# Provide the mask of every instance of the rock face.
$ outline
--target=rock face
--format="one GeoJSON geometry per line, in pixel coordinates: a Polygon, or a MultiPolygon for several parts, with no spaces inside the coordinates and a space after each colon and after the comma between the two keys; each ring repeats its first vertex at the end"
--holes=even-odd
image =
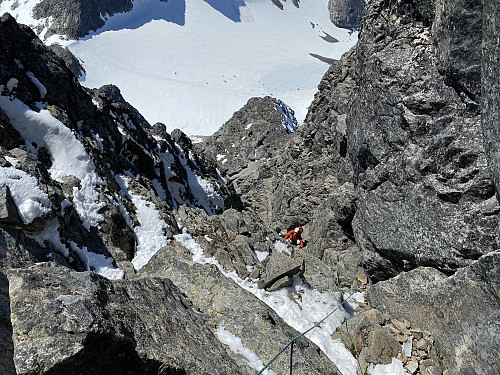
{"type": "Polygon", "coordinates": [[[104,25],[104,21],[102,17],[109,17],[116,13],[125,12],[132,10],[132,1],[128,0],[110,1],[94,1],[90,2],[77,0],[68,0],[64,1],[54,0],[42,0],[33,8],[33,15],[35,19],[47,19],[52,16],[52,22],[46,21],[49,25],[46,35],[47,37],[54,34],[61,34],[74,39],[85,36],[91,31],[98,29],[104,25]]]}
{"type": "Polygon", "coordinates": [[[376,8],[384,2],[374,3],[365,16],[360,43],[356,46],[358,93],[347,116],[348,150],[356,172],[357,185],[363,188],[353,223],[357,243],[366,255],[366,264],[375,278],[383,277],[384,269],[395,271],[411,268],[418,264],[431,265],[449,274],[497,246],[494,234],[498,215],[498,206],[485,156],[477,102],[461,95],[440,75],[438,62],[439,46],[436,53],[431,33],[426,20],[432,20],[432,13],[425,13],[427,9],[414,6],[411,12],[386,14],[392,22],[382,24],[375,22],[386,11],[376,8]]]}
{"type": "Polygon", "coordinates": [[[483,2],[478,0],[474,1],[468,0],[459,1],[455,0],[437,0],[436,4],[435,19],[433,23],[433,29],[437,50],[438,68],[445,78],[447,84],[460,93],[475,98],[481,94],[481,66],[482,52],[481,47],[482,36],[483,2]]]}
{"type": "Polygon", "coordinates": [[[206,324],[204,315],[193,309],[192,305],[168,279],[139,279],[131,281],[111,281],[88,272],[76,272],[59,267],[36,266],[28,269],[17,269],[8,272],[13,338],[15,345],[14,358],[17,374],[47,373],[60,374],[100,373],[119,374],[134,372],[146,374],[245,374],[243,370],[236,365],[206,324]]]}
{"type": "Polygon", "coordinates": [[[337,26],[342,28],[353,29],[357,29],[360,27],[364,11],[365,6],[366,4],[364,0],[329,0],[328,6],[330,13],[330,18],[333,23],[337,26]]]}
{"type": "Polygon", "coordinates": [[[447,360],[450,374],[491,374],[500,372],[500,365],[498,359],[500,344],[498,334],[500,327],[497,319],[500,299],[498,294],[500,258],[500,252],[496,251],[482,257],[469,266],[458,271],[450,278],[432,268],[420,268],[400,275],[394,279],[378,283],[371,287],[368,294],[368,300],[373,307],[407,319],[417,327],[432,332],[438,348],[447,360]]]}
{"type": "Polygon", "coordinates": [[[482,125],[484,134],[488,147],[488,160],[490,168],[492,171],[498,197],[500,197],[500,91],[500,85],[497,78],[498,72],[500,69],[500,48],[495,38],[500,33],[500,20],[498,15],[500,10],[498,2],[492,1],[483,1],[484,10],[483,17],[482,70],[482,125]]]}

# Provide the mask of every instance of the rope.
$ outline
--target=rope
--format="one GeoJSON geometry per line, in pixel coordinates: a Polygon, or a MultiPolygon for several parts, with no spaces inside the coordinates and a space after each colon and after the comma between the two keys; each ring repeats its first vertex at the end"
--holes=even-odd
{"type": "MultiPolygon", "coordinates": [[[[291,345],[300,338],[305,335],[311,331],[315,328],[318,327],[335,312],[355,293],[360,289],[366,286],[366,284],[363,284],[357,287],[356,287],[354,291],[347,297],[332,311],[320,321],[305,331],[301,333],[288,342],[263,368],[255,375],[260,375],[291,345]]],[[[292,348],[293,351],[293,345],[292,348]]]]}

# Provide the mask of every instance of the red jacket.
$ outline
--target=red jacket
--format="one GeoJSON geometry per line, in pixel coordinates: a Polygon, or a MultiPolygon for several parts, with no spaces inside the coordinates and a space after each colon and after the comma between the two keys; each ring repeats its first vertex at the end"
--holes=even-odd
{"type": "Polygon", "coordinates": [[[299,241],[301,249],[303,247],[303,243],[300,232],[295,232],[295,230],[290,230],[286,235],[284,239],[290,238],[291,242],[295,244],[299,241]]]}

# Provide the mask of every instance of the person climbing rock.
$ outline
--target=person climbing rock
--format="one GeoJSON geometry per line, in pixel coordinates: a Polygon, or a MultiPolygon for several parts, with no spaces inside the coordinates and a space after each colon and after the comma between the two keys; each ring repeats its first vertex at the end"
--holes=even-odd
{"type": "Polygon", "coordinates": [[[303,232],[303,228],[299,226],[293,230],[290,230],[286,235],[284,238],[285,242],[288,239],[290,239],[291,243],[295,245],[300,244],[301,249],[303,246],[303,241],[301,237],[301,233],[303,232]]]}

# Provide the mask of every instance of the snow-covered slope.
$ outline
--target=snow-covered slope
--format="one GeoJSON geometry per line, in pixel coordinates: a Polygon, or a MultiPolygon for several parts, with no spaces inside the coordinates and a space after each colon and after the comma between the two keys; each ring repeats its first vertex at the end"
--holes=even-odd
{"type": "MultiPolygon", "coordinates": [[[[280,9],[269,0],[170,0],[166,3],[159,0],[135,0],[132,12],[116,14],[108,19],[105,26],[80,41],[67,43],[71,51],[82,60],[87,74],[82,79],[82,85],[96,87],[111,83],[117,85],[126,99],[138,109],[150,123],[164,122],[169,130],[179,128],[189,134],[209,135],[215,131],[252,97],[269,95],[279,98],[294,109],[299,122],[303,119],[323,74],[329,65],[310,54],[337,59],[357,41],[357,34],[335,27],[329,19],[328,0],[302,0],[298,9],[291,1],[283,2],[284,10],[280,9]]],[[[24,10],[18,10],[18,19],[29,23],[29,4],[34,5],[36,1],[30,1],[24,10]]],[[[5,2],[0,5],[0,11],[9,10],[5,2]]],[[[52,37],[45,42],[50,43],[58,38],[52,37]]]]}

